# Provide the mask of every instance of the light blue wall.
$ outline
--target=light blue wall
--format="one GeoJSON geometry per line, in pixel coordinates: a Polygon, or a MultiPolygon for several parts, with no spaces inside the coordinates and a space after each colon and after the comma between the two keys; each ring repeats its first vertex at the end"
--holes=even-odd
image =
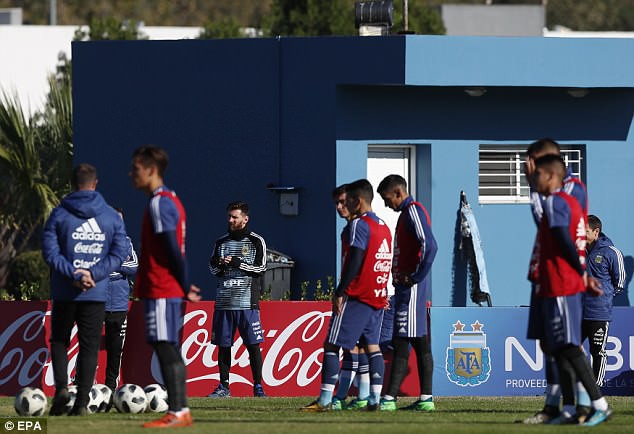
{"type": "Polygon", "coordinates": [[[501,86],[595,87],[634,87],[634,39],[583,38],[503,37],[408,36],[406,42],[406,62],[405,83],[409,85],[440,86],[463,86],[468,85],[501,86]]]}

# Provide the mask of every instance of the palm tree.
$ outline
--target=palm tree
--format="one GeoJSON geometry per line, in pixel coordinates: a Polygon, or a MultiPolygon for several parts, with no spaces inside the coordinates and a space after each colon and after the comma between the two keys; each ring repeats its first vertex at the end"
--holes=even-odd
{"type": "Polygon", "coordinates": [[[41,161],[41,143],[38,139],[38,128],[31,119],[27,119],[16,96],[10,96],[2,90],[0,102],[0,287],[4,287],[11,262],[16,255],[25,250],[35,231],[45,220],[60,200],[49,185],[41,161]]]}

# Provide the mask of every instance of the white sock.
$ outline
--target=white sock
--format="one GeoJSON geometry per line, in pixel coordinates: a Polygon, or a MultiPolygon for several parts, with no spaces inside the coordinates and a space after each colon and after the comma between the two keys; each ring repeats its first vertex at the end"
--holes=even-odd
{"type": "Polygon", "coordinates": [[[431,400],[434,397],[431,395],[427,395],[421,394],[420,396],[420,400],[425,401],[429,399],[431,400]]]}
{"type": "Polygon", "coordinates": [[[608,405],[607,401],[604,396],[598,399],[599,400],[592,401],[592,407],[597,410],[601,410],[604,411],[608,409],[608,405]]]}

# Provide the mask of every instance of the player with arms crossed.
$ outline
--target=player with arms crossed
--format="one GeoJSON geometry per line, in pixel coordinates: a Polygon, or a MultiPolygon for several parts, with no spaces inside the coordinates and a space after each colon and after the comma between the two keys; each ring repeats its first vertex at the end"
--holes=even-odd
{"type": "Polygon", "coordinates": [[[302,408],[303,411],[315,412],[328,411],[331,407],[332,395],[339,376],[339,352],[340,348],[351,349],[357,344],[364,346],[368,356],[371,382],[367,410],[377,410],[379,404],[384,372],[384,361],[379,345],[382,317],[387,298],[387,283],[391,265],[391,233],[386,224],[372,212],[371,204],[373,197],[372,185],[367,180],[363,179],[349,184],[346,189],[346,207],[351,215],[359,216],[347,225],[349,244],[342,246],[342,255],[345,259],[341,278],[333,297],[333,308],[328,333],[324,347],[321,391],[318,399],[302,408]]]}
{"type": "Polygon", "coordinates": [[[578,378],[590,395],[592,410],[585,420],[586,427],[596,425],[608,419],[611,412],[596,383],[590,366],[581,346],[581,325],[583,309],[582,300],[586,289],[593,294],[602,294],[597,281],[588,277],[585,271],[585,247],[586,241],[585,224],[586,214],[577,201],[563,190],[566,170],[563,160],[558,155],[545,155],[534,161],[533,181],[537,191],[547,197],[531,260],[529,279],[535,283],[535,294],[537,298],[537,322],[532,324],[535,328],[532,334],[538,339],[544,341],[549,353],[553,355],[560,375],[564,404],[561,415],[549,422],[556,424],[579,424],[580,420],[575,413],[574,400],[568,403],[564,398],[574,395],[572,378],[578,378]]]}
{"type": "Polygon", "coordinates": [[[193,423],[191,414],[186,401],[186,368],[181,356],[179,348],[180,339],[179,332],[183,325],[182,304],[184,296],[191,301],[200,301],[200,289],[188,283],[185,255],[185,234],[186,216],[184,208],[175,193],[164,185],[163,178],[168,162],[168,155],[163,149],[152,146],[142,146],[133,153],[132,168],[130,174],[134,187],[146,193],[150,198],[144,215],[142,227],[140,260],[135,288],[137,297],[143,299],[146,325],[146,338],[157,354],[164,383],[167,389],[169,410],[162,418],[143,424],[149,428],[168,428],[188,426],[193,423]]]}

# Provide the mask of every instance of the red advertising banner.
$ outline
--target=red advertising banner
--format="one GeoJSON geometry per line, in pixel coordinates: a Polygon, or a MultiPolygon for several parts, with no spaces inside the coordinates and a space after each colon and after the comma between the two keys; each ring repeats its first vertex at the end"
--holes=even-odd
{"type": "MultiPolygon", "coordinates": [[[[272,301],[261,303],[261,318],[266,339],[261,346],[263,358],[263,381],[266,393],[270,396],[317,396],[319,392],[323,346],[331,314],[331,304],[327,302],[303,302],[272,301]]],[[[13,395],[24,386],[41,387],[48,396],[54,393],[53,375],[48,346],[50,331],[50,303],[45,301],[34,302],[0,302],[0,395],[13,395]]],[[[185,309],[181,353],[187,367],[187,388],[189,396],[207,396],[219,382],[217,346],[210,344],[214,302],[195,303],[185,303],[185,309]]],[[[122,358],[120,383],[134,383],[142,386],[162,382],[159,365],[151,347],[145,341],[145,330],[142,304],[134,301],[130,306],[126,339],[122,358]]],[[[238,334],[232,349],[230,382],[232,396],[252,396],[253,386],[248,354],[238,334]]],[[[418,379],[413,356],[410,360],[410,373],[400,391],[406,395],[418,394],[418,379]]],[[[78,346],[76,327],[73,331],[69,351],[69,379],[74,378],[78,346]]],[[[96,381],[103,384],[106,358],[102,341],[96,381]]],[[[389,374],[389,364],[386,368],[386,378],[389,374]]],[[[386,354],[387,364],[391,355],[386,354]]]]}

